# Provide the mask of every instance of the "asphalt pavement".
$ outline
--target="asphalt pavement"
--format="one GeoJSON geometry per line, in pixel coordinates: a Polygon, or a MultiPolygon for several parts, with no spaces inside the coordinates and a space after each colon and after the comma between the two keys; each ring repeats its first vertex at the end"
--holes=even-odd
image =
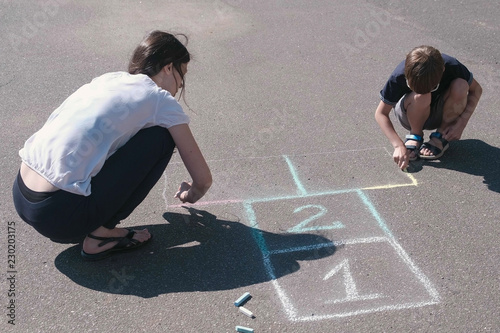
{"type": "Polygon", "coordinates": [[[2,332],[234,332],[237,324],[259,332],[500,332],[500,254],[498,236],[500,188],[500,18],[499,2],[480,0],[474,2],[389,0],[369,1],[262,1],[224,0],[117,1],[28,0],[1,2],[0,81],[0,153],[0,227],[2,332]],[[143,249],[91,264],[81,260],[79,245],[56,244],[36,233],[15,214],[10,189],[20,164],[18,152],[27,138],[41,127],[52,111],[72,92],[102,73],[125,70],[133,48],[152,28],[187,34],[188,48],[193,55],[186,81],[185,109],[191,119],[191,128],[213,172],[214,184],[208,194],[196,205],[182,205],[173,197],[180,182],[190,178],[176,154],[163,177],[140,206],[122,225],[150,229],[155,239],[143,249]],[[415,45],[429,44],[465,63],[483,89],[483,96],[460,141],[454,142],[440,161],[413,163],[408,174],[400,171],[392,160],[392,148],[373,118],[381,88],[395,67],[415,45]],[[253,319],[243,314],[233,303],[247,291],[251,296],[243,306],[254,314],[253,319]]]}

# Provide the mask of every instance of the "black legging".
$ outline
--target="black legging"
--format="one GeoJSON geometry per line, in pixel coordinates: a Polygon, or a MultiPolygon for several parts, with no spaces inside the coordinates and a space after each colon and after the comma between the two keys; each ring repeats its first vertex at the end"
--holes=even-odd
{"type": "MultiPolygon", "coordinates": [[[[80,241],[89,233],[102,226],[112,229],[122,220],[128,217],[133,211],[145,198],[154,185],[158,182],[169,162],[175,148],[175,144],[168,130],[162,127],[152,127],[140,131],[112,155],[108,158],[100,171],[91,181],[91,194],[87,196],[79,195],[61,190],[48,194],[42,201],[34,200],[30,201],[21,191],[25,192],[30,190],[25,187],[20,176],[16,178],[13,188],[13,196],[15,208],[22,219],[33,227],[41,234],[57,242],[68,243],[75,243],[80,241]]],[[[36,192],[31,191],[36,197],[36,192]]]]}

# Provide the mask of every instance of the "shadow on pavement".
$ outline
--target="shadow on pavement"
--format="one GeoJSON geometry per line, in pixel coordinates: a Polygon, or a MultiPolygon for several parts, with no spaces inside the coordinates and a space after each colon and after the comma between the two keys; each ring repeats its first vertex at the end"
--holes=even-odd
{"type": "Polygon", "coordinates": [[[168,223],[159,225],[147,225],[135,228],[147,228],[155,236],[149,245],[130,253],[119,254],[98,262],[84,262],[80,256],[80,245],[74,246],[62,252],[55,260],[55,265],[59,271],[76,283],[87,288],[108,293],[140,296],[145,298],[154,297],[164,293],[227,290],[265,282],[272,280],[265,268],[261,249],[265,245],[260,240],[273,245],[273,249],[288,249],[292,247],[309,246],[319,244],[332,245],[317,249],[281,253],[271,256],[275,279],[300,270],[298,261],[319,259],[332,255],[336,250],[332,242],[326,238],[310,234],[277,234],[251,228],[239,222],[220,218],[205,211],[187,208],[189,214],[165,213],[164,217],[168,223]]]}
{"type": "Polygon", "coordinates": [[[443,168],[483,177],[483,183],[487,185],[490,190],[500,193],[500,148],[492,146],[480,140],[474,139],[469,139],[453,142],[453,149],[450,149],[444,154],[443,159],[438,162],[434,161],[425,162],[425,165],[437,168],[443,168]]]}

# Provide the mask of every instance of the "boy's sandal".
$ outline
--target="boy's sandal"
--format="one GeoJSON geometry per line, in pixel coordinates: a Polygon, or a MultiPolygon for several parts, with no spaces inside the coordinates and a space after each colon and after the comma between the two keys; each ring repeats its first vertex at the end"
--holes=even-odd
{"type": "Polygon", "coordinates": [[[441,133],[437,132],[434,132],[430,134],[430,139],[434,138],[438,139],[441,143],[443,148],[441,149],[431,144],[430,141],[423,144],[421,147],[420,151],[425,148],[431,151],[432,155],[426,155],[420,154],[420,158],[428,160],[432,160],[439,159],[449,147],[449,142],[445,139],[443,138],[441,133]]]}
{"type": "Polygon", "coordinates": [[[408,160],[413,161],[418,159],[419,155],[420,148],[423,142],[423,137],[419,135],[412,134],[406,135],[405,145],[406,149],[411,150],[409,151],[414,152],[414,157],[412,157],[408,160]],[[409,144],[406,143],[409,141],[417,141],[417,145],[409,144]]]}
{"type": "Polygon", "coordinates": [[[97,245],[101,247],[109,243],[114,242],[118,242],[115,246],[105,251],[99,253],[91,254],[86,253],[82,248],[81,252],[81,256],[86,260],[91,261],[101,260],[107,258],[116,253],[132,251],[142,246],[148,242],[152,239],[152,235],[148,240],[141,242],[132,238],[136,232],[134,230],[127,228],[128,232],[129,231],[127,235],[123,237],[102,237],[89,234],[88,233],[87,237],[98,240],[103,241],[97,245]]]}

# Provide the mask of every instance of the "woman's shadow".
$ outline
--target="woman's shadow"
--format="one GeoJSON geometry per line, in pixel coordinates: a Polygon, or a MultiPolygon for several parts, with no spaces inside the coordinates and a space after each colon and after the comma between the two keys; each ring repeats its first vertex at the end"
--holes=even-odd
{"type": "Polygon", "coordinates": [[[483,183],[492,191],[500,193],[500,148],[492,146],[480,140],[474,139],[468,139],[453,142],[453,149],[450,149],[445,153],[444,158],[437,163],[433,161],[424,163],[426,165],[438,168],[443,168],[483,177],[483,183]]]}
{"type": "Polygon", "coordinates": [[[148,298],[167,293],[181,292],[227,290],[264,282],[290,274],[300,269],[299,260],[317,260],[331,255],[336,251],[332,241],[318,235],[306,234],[276,234],[248,227],[233,218],[220,218],[205,211],[185,207],[188,214],[172,213],[164,213],[167,224],[142,226],[138,228],[146,227],[155,236],[149,245],[130,253],[117,255],[99,262],[85,262],[79,257],[80,245],[69,248],[55,258],[55,267],[76,283],[88,288],[109,293],[126,294],[148,298]],[[268,266],[264,265],[264,256],[268,257],[267,246],[282,250],[270,257],[273,268],[271,273],[268,266]],[[300,251],[290,251],[286,249],[305,247],[300,251]]]}

